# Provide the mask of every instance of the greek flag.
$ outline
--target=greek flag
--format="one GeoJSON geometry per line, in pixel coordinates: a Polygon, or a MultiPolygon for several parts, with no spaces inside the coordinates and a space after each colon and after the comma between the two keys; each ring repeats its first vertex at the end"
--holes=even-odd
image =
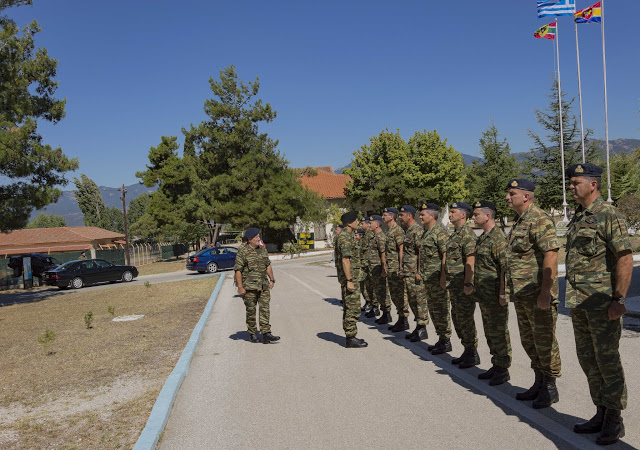
{"type": "Polygon", "coordinates": [[[575,0],[537,0],[537,4],[538,18],[549,16],[572,16],[576,11],[575,0]]]}

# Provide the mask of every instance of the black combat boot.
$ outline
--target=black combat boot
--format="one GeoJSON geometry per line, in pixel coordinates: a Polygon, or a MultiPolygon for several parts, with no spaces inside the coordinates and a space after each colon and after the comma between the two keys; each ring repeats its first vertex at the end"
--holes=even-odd
{"type": "Polygon", "coordinates": [[[461,356],[454,358],[451,361],[452,364],[460,364],[468,355],[473,349],[467,349],[466,347],[461,355],[461,356]]]}
{"type": "Polygon", "coordinates": [[[591,419],[586,422],[575,424],[573,430],[574,432],[582,434],[598,433],[602,431],[606,407],[602,406],[597,406],[597,412],[591,419]]]}
{"type": "Polygon", "coordinates": [[[400,324],[402,323],[402,316],[399,316],[397,322],[395,324],[388,326],[388,330],[392,330],[400,324]]]}
{"type": "Polygon", "coordinates": [[[410,338],[411,343],[412,342],[418,342],[422,340],[426,340],[428,337],[428,333],[425,325],[422,326],[418,327],[417,330],[416,334],[410,338]]]}
{"type": "Polygon", "coordinates": [[[497,367],[492,377],[489,382],[489,385],[494,386],[500,385],[505,383],[510,380],[509,370],[505,368],[497,367]]]}
{"type": "Polygon", "coordinates": [[[479,364],[480,364],[480,358],[476,348],[472,348],[474,349],[470,349],[470,351],[467,356],[458,366],[460,369],[464,369],[473,367],[479,364]]]}
{"type": "Polygon", "coordinates": [[[625,436],[625,430],[620,410],[606,409],[601,433],[596,439],[596,444],[601,445],[609,445],[615,443],[621,438],[625,436]]]}
{"type": "Polygon", "coordinates": [[[375,321],[377,324],[382,325],[387,324],[392,322],[392,317],[390,311],[385,311],[381,314],[383,315],[375,321]]]}
{"type": "Polygon", "coordinates": [[[379,314],[380,316],[380,311],[378,307],[376,306],[375,306],[368,312],[365,315],[366,318],[370,318],[377,317],[379,314]]]}
{"type": "Polygon", "coordinates": [[[445,339],[447,340],[441,338],[436,344],[431,353],[434,355],[444,354],[444,353],[452,351],[452,347],[451,343],[449,339],[445,339]]]}
{"type": "Polygon", "coordinates": [[[391,330],[393,332],[399,332],[407,330],[410,328],[409,322],[407,317],[400,317],[400,318],[396,324],[391,330]]]}
{"type": "Polygon", "coordinates": [[[418,331],[419,327],[420,326],[416,325],[416,328],[410,333],[405,334],[405,339],[411,339],[418,331]]]}
{"type": "Polygon", "coordinates": [[[355,337],[349,337],[347,338],[346,339],[346,348],[363,348],[368,346],[367,342],[361,339],[359,339],[355,337]]]}
{"type": "Polygon", "coordinates": [[[257,336],[254,332],[253,334],[250,334],[249,338],[250,342],[254,343],[258,343],[259,341],[257,336]]]}
{"type": "Polygon", "coordinates": [[[280,340],[280,337],[278,336],[273,335],[271,332],[266,332],[268,333],[263,333],[263,343],[266,344],[280,340]]]}
{"type": "Polygon", "coordinates": [[[372,308],[372,304],[370,302],[366,301],[364,305],[363,307],[362,305],[361,311],[366,312],[368,313],[372,308]]]}
{"type": "Polygon", "coordinates": [[[533,408],[537,409],[546,408],[559,401],[559,396],[556,385],[556,379],[552,377],[548,376],[543,376],[543,380],[541,386],[541,388],[538,395],[532,404],[533,408]]]}
{"type": "Polygon", "coordinates": [[[477,376],[478,379],[491,379],[493,376],[497,368],[496,366],[492,366],[491,368],[484,372],[479,373],[477,376]]]}
{"type": "Polygon", "coordinates": [[[534,384],[526,391],[516,394],[516,399],[521,401],[532,400],[536,399],[541,388],[543,376],[539,370],[534,369],[535,379],[534,384]]]}

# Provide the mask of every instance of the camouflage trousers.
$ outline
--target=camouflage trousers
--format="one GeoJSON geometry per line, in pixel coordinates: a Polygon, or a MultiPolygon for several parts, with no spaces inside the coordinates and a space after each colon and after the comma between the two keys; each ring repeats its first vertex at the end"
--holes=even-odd
{"type": "Polygon", "coordinates": [[[444,290],[440,287],[439,278],[427,279],[423,275],[423,286],[429,314],[433,323],[437,334],[441,340],[449,340],[451,335],[450,299],[448,291],[444,290]]]}
{"type": "Polygon", "coordinates": [[[479,302],[482,317],[484,333],[492,356],[491,363],[495,366],[507,369],[511,366],[512,356],[512,351],[508,326],[509,309],[508,305],[501,306],[497,299],[493,299],[479,302]]]}
{"type": "Polygon", "coordinates": [[[375,300],[374,306],[379,306],[382,311],[391,311],[391,299],[387,295],[387,280],[381,276],[382,270],[382,266],[373,266],[371,269],[371,277],[373,285],[373,296],[375,300]]]}
{"type": "Polygon", "coordinates": [[[448,291],[450,296],[451,306],[451,311],[452,319],[456,333],[460,339],[462,344],[465,349],[476,349],[478,343],[476,326],[474,318],[476,303],[473,295],[466,295],[463,290],[463,280],[454,280],[450,280],[448,291]]]}
{"type": "Polygon", "coordinates": [[[374,306],[379,306],[379,302],[374,294],[374,288],[372,276],[370,268],[364,268],[362,272],[365,279],[360,282],[360,289],[365,301],[370,303],[374,306]]]}
{"type": "Polygon", "coordinates": [[[257,305],[259,305],[259,319],[260,331],[262,334],[271,332],[271,328],[269,323],[270,319],[270,309],[269,305],[270,301],[270,292],[268,289],[263,291],[253,290],[247,290],[245,294],[242,296],[246,310],[246,321],[247,329],[250,334],[257,334],[256,321],[256,313],[257,305]]]}
{"type": "Polygon", "coordinates": [[[403,279],[407,295],[407,300],[418,326],[426,326],[429,322],[427,302],[424,287],[422,281],[416,282],[415,275],[413,276],[405,276],[403,279]]]}
{"type": "Polygon", "coordinates": [[[354,337],[357,335],[357,321],[359,320],[361,313],[360,287],[359,283],[354,283],[355,290],[352,292],[347,289],[347,284],[345,281],[341,286],[343,302],[343,329],[347,338],[354,337]]]}
{"type": "Polygon", "coordinates": [[[579,362],[587,378],[592,401],[597,406],[603,406],[609,409],[620,410],[625,409],[627,404],[627,391],[623,369],[619,352],[619,342],[621,337],[622,323],[622,318],[615,320],[609,320],[607,310],[595,310],[571,309],[571,314],[579,362]]]}
{"type": "Polygon", "coordinates": [[[408,301],[405,290],[404,281],[399,277],[397,272],[388,273],[387,281],[391,299],[396,308],[399,317],[408,317],[409,313],[408,305],[408,301]]]}
{"type": "Polygon", "coordinates": [[[544,310],[537,308],[537,301],[514,301],[522,347],[530,358],[532,369],[541,371],[544,375],[556,378],[561,376],[561,362],[556,335],[557,305],[551,305],[549,309],[544,310]]]}

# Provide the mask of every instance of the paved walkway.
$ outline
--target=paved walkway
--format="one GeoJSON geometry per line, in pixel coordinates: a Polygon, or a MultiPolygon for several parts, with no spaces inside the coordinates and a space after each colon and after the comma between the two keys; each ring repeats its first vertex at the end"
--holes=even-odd
{"type": "MultiPolygon", "coordinates": [[[[426,342],[415,344],[378,326],[370,319],[358,324],[359,336],[370,342],[367,349],[344,349],[338,286],[334,269],[314,262],[324,259],[319,257],[273,263],[277,284],[272,293],[272,328],[283,340],[273,345],[251,344],[245,331],[243,302],[235,294],[230,277],[225,281],[178,397],[159,447],[165,449],[317,448],[340,449],[400,448],[404,449],[535,448],[595,448],[594,437],[574,434],[571,430],[573,424],[594,414],[585,377],[578,365],[570,320],[565,314],[558,319],[558,331],[564,376],[558,381],[561,399],[553,408],[533,410],[528,402],[518,402],[513,398],[516,392],[529,387],[533,376],[520,343],[512,305],[510,327],[514,352],[511,382],[495,388],[476,378],[481,368],[461,370],[450,364],[451,356],[458,356],[462,350],[454,332],[454,351],[451,355],[433,356],[426,350],[426,342]]],[[[627,435],[621,443],[609,448],[634,448],[640,446],[640,373],[639,369],[640,334],[626,329],[621,344],[630,395],[630,406],[624,413],[627,435]]],[[[490,357],[477,311],[482,371],[490,366],[490,357]]],[[[429,324],[430,344],[436,340],[433,326],[429,324]]]]}

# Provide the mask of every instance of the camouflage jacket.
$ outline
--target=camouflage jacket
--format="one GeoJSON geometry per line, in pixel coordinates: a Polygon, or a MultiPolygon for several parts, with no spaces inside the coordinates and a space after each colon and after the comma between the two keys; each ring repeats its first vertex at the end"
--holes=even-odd
{"type": "Polygon", "coordinates": [[[405,232],[403,243],[403,255],[402,262],[403,266],[402,271],[403,275],[416,277],[415,276],[418,270],[418,263],[420,238],[424,230],[422,226],[418,222],[414,222],[405,232]]]}
{"type": "Polygon", "coordinates": [[[442,267],[442,259],[446,252],[446,247],[448,239],[447,231],[438,223],[430,229],[424,230],[420,240],[420,267],[421,277],[425,280],[439,281],[442,267]]]}
{"type": "MultiPolygon", "coordinates": [[[[553,222],[547,213],[536,205],[532,203],[516,221],[508,236],[508,244],[506,252],[506,296],[511,301],[529,301],[536,302],[541,291],[542,279],[542,267],[545,252],[559,249],[559,244],[556,235],[556,231],[553,222]]],[[[556,276],[551,289],[552,302],[557,304],[558,292],[558,281],[556,276]]]]}
{"type": "Polygon", "coordinates": [[[338,279],[341,284],[348,282],[345,274],[342,262],[342,258],[349,258],[351,265],[351,278],[355,284],[360,278],[360,266],[359,249],[353,233],[349,228],[344,228],[338,238],[336,249],[336,257],[338,272],[338,279]]]}
{"type": "Polygon", "coordinates": [[[334,257],[334,263],[336,268],[338,268],[339,264],[337,257],[334,256],[336,256],[338,237],[339,239],[339,234],[336,234],[333,239],[334,257]]]}
{"type": "Polygon", "coordinates": [[[401,244],[402,246],[404,239],[404,232],[398,224],[394,222],[393,224],[386,233],[386,249],[387,272],[391,273],[395,272],[400,273],[399,260],[399,249],[401,244]]]}
{"type": "Polygon", "coordinates": [[[266,248],[263,246],[259,246],[254,250],[248,243],[240,246],[237,253],[234,267],[234,271],[240,271],[242,275],[242,284],[245,290],[269,290],[269,280],[267,276],[267,269],[270,264],[270,262],[266,248]]]}
{"type": "Polygon", "coordinates": [[[501,229],[495,225],[488,233],[484,233],[477,238],[475,254],[474,285],[474,292],[476,300],[482,302],[489,302],[497,304],[499,299],[500,280],[501,270],[505,268],[506,262],[506,254],[507,240],[501,229]]]}
{"type": "Polygon", "coordinates": [[[381,266],[382,264],[381,256],[385,253],[386,249],[386,234],[382,231],[378,231],[380,232],[374,234],[370,242],[368,259],[369,259],[370,268],[371,267],[381,266]]]}
{"type": "Polygon", "coordinates": [[[568,308],[596,309],[607,309],[610,305],[615,287],[615,270],[617,262],[616,254],[632,248],[625,223],[616,208],[604,202],[600,196],[591,205],[585,208],[579,206],[568,227],[566,248],[567,252],[566,261],[566,278],[567,282],[565,303],[568,308]]]}
{"type": "Polygon", "coordinates": [[[449,237],[446,247],[445,269],[448,280],[455,277],[464,277],[465,266],[467,257],[474,254],[477,237],[468,222],[466,222],[458,230],[454,230],[449,237]]]}
{"type": "Polygon", "coordinates": [[[370,267],[369,256],[370,248],[372,244],[373,235],[374,235],[373,231],[367,230],[361,241],[362,251],[362,265],[363,269],[368,270],[370,267]]]}

